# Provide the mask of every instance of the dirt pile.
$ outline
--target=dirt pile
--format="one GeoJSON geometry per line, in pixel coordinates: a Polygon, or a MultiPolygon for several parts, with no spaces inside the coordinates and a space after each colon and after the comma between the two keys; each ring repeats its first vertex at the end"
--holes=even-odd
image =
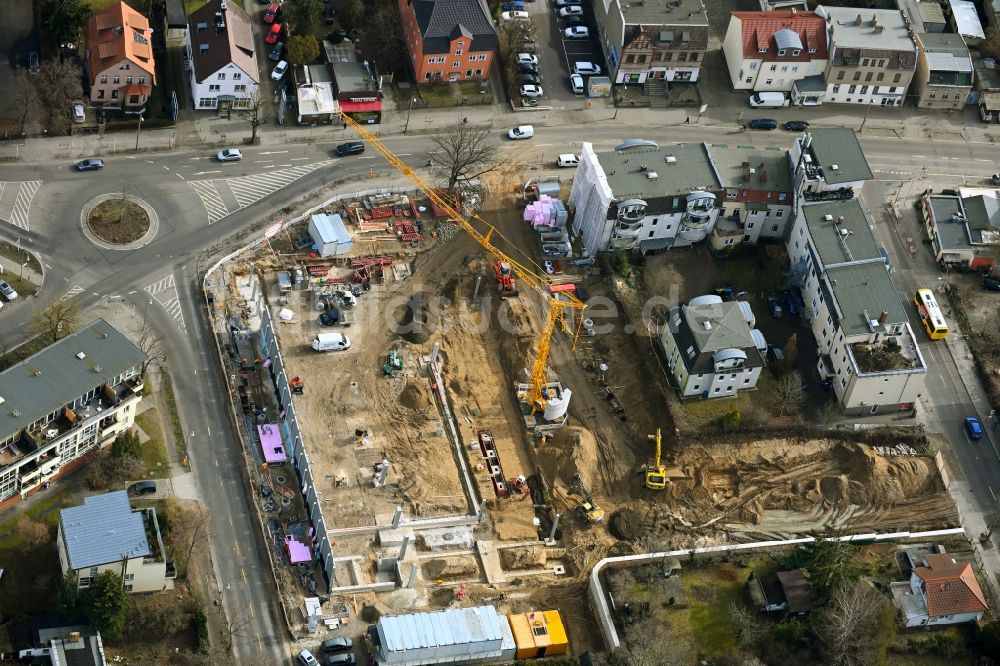
{"type": "Polygon", "coordinates": [[[470,556],[457,556],[448,558],[432,559],[422,564],[422,570],[425,577],[432,580],[450,580],[467,578],[476,576],[480,572],[475,558],[470,556]]]}
{"type": "Polygon", "coordinates": [[[554,432],[553,439],[537,450],[537,458],[546,480],[551,483],[558,479],[564,484],[570,484],[578,472],[586,485],[592,489],[598,477],[597,471],[598,459],[597,441],[590,431],[577,426],[568,426],[554,432]]]}
{"type": "Polygon", "coordinates": [[[500,551],[500,558],[504,568],[509,570],[526,569],[540,569],[546,567],[547,555],[545,550],[537,546],[528,547],[506,548],[500,551]]]}
{"type": "Polygon", "coordinates": [[[418,378],[408,382],[398,396],[398,403],[403,407],[410,410],[419,410],[430,409],[433,404],[432,400],[432,396],[429,388],[424,380],[418,378]]]}

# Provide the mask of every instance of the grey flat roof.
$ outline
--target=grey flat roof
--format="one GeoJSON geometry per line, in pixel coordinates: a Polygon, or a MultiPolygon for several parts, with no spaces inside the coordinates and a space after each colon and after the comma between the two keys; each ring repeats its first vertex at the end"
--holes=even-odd
{"type": "Polygon", "coordinates": [[[347,62],[335,62],[329,63],[333,73],[338,92],[351,92],[372,91],[376,91],[376,86],[372,83],[371,78],[363,64],[355,61],[347,62]]]}
{"type": "Polygon", "coordinates": [[[849,128],[818,128],[809,130],[811,141],[810,148],[814,158],[822,168],[825,180],[830,184],[834,184],[872,179],[872,173],[854,131],[849,128]],[[838,167],[835,171],[833,165],[838,167]]]}
{"type": "Polygon", "coordinates": [[[967,45],[961,36],[953,33],[925,33],[918,36],[924,48],[929,70],[968,72],[972,72],[972,62],[967,45]]]}
{"type": "Polygon", "coordinates": [[[808,76],[796,81],[794,84],[797,90],[804,92],[820,92],[826,90],[826,84],[824,75],[820,74],[808,76]]]}
{"type": "Polygon", "coordinates": [[[959,197],[943,195],[929,197],[930,206],[935,219],[938,236],[942,250],[970,249],[972,245],[969,240],[965,223],[952,221],[952,214],[967,215],[968,213],[959,197]]]}
{"type": "Polygon", "coordinates": [[[791,192],[792,188],[788,155],[785,150],[775,150],[711,145],[708,152],[715,163],[724,187],[733,188],[769,190],[779,192],[791,192]],[[753,168],[756,172],[743,182],[743,176],[748,173],[748,168],[753,168]],[[743,162],[748,162],[750,167],[744,167],[743,162]]]}
{"type": "Polygon", "coordinates": [[[101,318],[56,342],[23,361],[0,373],[0,396],[3,400],[0,412],[0,438],[8,436],[25,428],[106,382],[112,383],[117,376],[141,365],[147,356],[124,335],[101,318]],[[77,358],[82,351],[84,358],[77,358]]]}
{"type": "Polygon", "coordinates": [[[949,2],[957,31],[960,35],[983,39],[985,35],[982,24],[979,18],[975,3],[968,0],[949,0],[949,2]]]}
{"type": "Polygon", "coordinates": [[[858,200],[851,199],[843,201],[826,202],[803,205],[801,209],[806,221],[810,236],[824,266],[877,258],[881,257],[867,218],[858,200]],[[827,215],[831,216],[833,220],[826,220],[827,215]],[[841,232],[848,231],[846,236],[841,232]]]}
{"type": "Polygon", "coordinates": [[[141,513],[133,511],[126,492],[122,490],[85,498],[83,505],[63,509],[60,513],[60,522],[70,568],[77,570],[132,558],[151,555],[141,513]]]}
{"type": "Polygon", "coordinates": [[[713,303],[700,305],[689,305],[682,308],[685,321],[691,332],[699,352],[714,352],[731,348],[740,349],[755,346],[749,327],[738,302],[713,303]]]}
{"type": "Polygon", "coordinates": [[[871,333],[868,319],[877,320],[883,310],[888,312],[887,324],[904,323],[908,321],[908,317],[884,263],[880,261],[839,267],[827,270],[830,287],[841,313],[840,326],[847,336],[871,333]]]}
{"type": "Polygon", "coordinates": [[[841,48],[860,48],[916,52],[916,48],[908,33],[903,14],[898,10],[865,9],[848,7],[822,7],[830,17],[832,30],[832,45],[841,48]],[[861,24],[857,26],[857,18],[860,14],[861,24]],[[875,29],[879,26],[883,28],[880,33],[875,29]]]}
{"type": "MultiPolygon", "coordinates": [[[[680,0],[679,5],[673,0],[645,0],[641,3],[634,0],[617,0],[627,24],[641,24],[648,27],[660,25],[708,25],[708,17],[702,0],[680,0]]],[[[676,34],[676,39],[680,40],[681,36],[676,34]]]]}
{"type": "Polygon", "coordinates": [[[700,187],[716,191],[721,185],[709,159],[704,144],[674,144],[661,147],[641,146],[619,151],[611,151],[598,154],[598,160],[604,170],[607,181],[615,197],[664,197],[682,193],[686,194],[700,187]],[[666,157],[675,157],[677,162],[667,163],[666,157]],[[653,179],[648,177],[649,172],[657,173],[657,178],[653,179]],[[648,168],[645,172],[640,167],[644,165],[648,168]]]}
{"type": "Polygon", "coordinates": [[[986,60],[975,60],[973,65],[979,89],[984,90],[1000,90],[1000,70],[995,65],[991,67],[986,60]]]}

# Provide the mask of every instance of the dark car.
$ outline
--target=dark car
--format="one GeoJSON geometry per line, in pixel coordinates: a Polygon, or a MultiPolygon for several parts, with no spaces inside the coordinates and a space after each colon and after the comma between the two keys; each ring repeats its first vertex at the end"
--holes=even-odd
{"type": "Polygon", "coordinates": [[[320,314],[318,318],[319,324],[323,326],[347,326],[350,324],[345,319],[342,312],[337,307],[332,307],[332,308],[320,314]]]}
{"type": "Polygon", "coordinates": [[[1000,279],[993,277],[984,277],[982,285],[983,285],[984,290],[991,291],[1000,292],[1000,279]]]}
{"type": "Polygon", "coordinates": [[[323,641],[320,647],[321,652],[326,653],[333,653],[350,651],[353,647],[353,642],[351,638],[347,637],[338,637],[323,641]]]}
{"type": "Polygon", "coordinates": [[[156,485],[155,481],[149,480],[134,483],[128,487],[127,492],[130,495],[139,495],[156,494],[156,485]]]}
{"type": "Polygon", "coordinates": [[[102,169],[104,165],[102,160],[97,158],[91,158],[82,160],[75,163],[75,169],[82,172],[98,170],[102,169]]]}
{"type": "Polygon", "coordinates": [[[285,53],[285,42],[278,42],[270,52],[268,56],[269,60],[277,62],[281,60],[285,53]]]}
{"type": "Polygon", "coordinates": [[[784,315],[784,310],[779,300],[776,296],[768,296],[768,308],[772,317],[776,319],[781,319],[784,315]]]}
{"type": "Polygon", "coordinates": [[[539,70],[537,64],[527,63],[519,63],[518,67],[518,71],[520,74],[524,74],[539,75],[539,70]]]}
{"type": "Polygon", "coordinates": [[[330,666],[344,666],[357,664],[357,659],[355,655],[349,652],[328,655],[323,663],[330,666]]]}
{"type": "Polygon", "coordinates": [[[963,426],[966,434],[971,441],[977,441],[983,438],[983,430],[980,422],[977,417],[969,416],[964,419],[963,426]]]}
{"type": "Polygon", "coordinates": [[[799,310],[798,300],[794,293],[790,291],[785,291],[781,293],[782,299],[782,304],[784,305],[785,309],[790,316],[798,316],[799,310]]]}
{"type": "Polygon", "coordinates": [[[783,125],[784,130],[789,131],[803,131],[809,127],[809,123],[805,121],[786,121],[783,125]]]}
{"type": "Polygon", "coordinates": [[[539,76],[532,74],[523,73],[518,75],[518,83],[523,84],[541,85],[541,80],[539,76]]]}
{"type": "Polygon", "coordinates": [[[565,26],[569,27],[570,26],[583,25],[585,21],[584,17],[575,15],[571,15],[569,16],[561,17],[563,21],[565,26]]]}
{"type": "Polygon", "coordinates": [[[335,150],[336,156],[345,156],[363,153],[365,149],[364,143],[360,141],[351,141],[338,145],[335,150]]]}
{"type": "Polygon", "coordinates": [[[777,128],[778,124],[776,120],[763,118],[765,119],[754,119],[750,121],[749,126],[750,129],[759,130],[773,130],[777,128]]]}
{"type": "Polygon", "coordinates": [[[324,20],[327,25],[333,25],[336,14],[336,10],[332,2],[328,1],[325,6],[324,13],[324,20]]]}

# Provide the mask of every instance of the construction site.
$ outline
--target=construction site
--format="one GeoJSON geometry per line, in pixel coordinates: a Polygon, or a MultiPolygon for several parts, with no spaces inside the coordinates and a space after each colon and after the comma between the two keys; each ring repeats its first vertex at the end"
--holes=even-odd
{"type": "MultiPolygon", "coordinates": [[[[671,389],[656,360],[655,339],[644,324],[625,318],[614,283],[594,265],[551,259],[559,223],[536,229],[524,207],[543,200],[506,197],[498,188],[466,191],[451,199],[414,177],[414,188],[343,196],[314,208],[221,266],[209,299],[246,441],[246,453],[290,629],[296,636],[346,630],[357,636],[363,608],[374,607],[384,615],[486,603],[511,614],[553,608],[563,613],[573,653],[601,648],[584,587],[593,563],[608,556],[809,534],[827,526],[858,531],[955,527],[959,520],[932,458],[918,453],[911,435],[856,433],[829,438],[751,440],[725,434],[699,441],[677,441],[665,398],[671,389]],[[599,327],[587,304],[603,303],[599,327]]],[[[529,214],[561,216],[558,206],[539,212],[529,214]]]]}

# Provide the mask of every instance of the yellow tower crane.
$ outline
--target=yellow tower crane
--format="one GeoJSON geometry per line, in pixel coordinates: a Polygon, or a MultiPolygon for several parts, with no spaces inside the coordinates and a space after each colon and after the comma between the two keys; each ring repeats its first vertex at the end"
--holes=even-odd
{"type": "Polygon", "coordinates": [[[567,292],[555,293],[549,290],[549,280],[508,255],[494,245],[491,238],[496,228],[477,215],[470,216],[488,229],[484,234],[476,229],[465,216],[444,196],[417,174],[366,128],[341,110],[340,116],[345,124],[356,132],[378,152],[393,168],[398,170],[478,243],[498,260],[509,265],[522,283],[538,292],[550,304],[545,326],[538,341],[535,357],[532,367],[528,400],[534,413],[544,408],[548,400],[544,394],[547,362],[551,345],[551,340],[557,325],[561,323],[564,329],[573,336],[575,348],[583,318],[579,315],[575,330],[570,328],[564,316],[565,309],[570,308],[582,311],[586,305],[574,295],[567,292]]]}
{"type": "Polygon", "coordinates": [[[663,489],[667,486],[666,466],[662,464],[661,457],[661,430],[657,429],[655,436],[650,435],[648,438],[655,441],[655,458],[645,467],[645,484],[647,488],[654,489],[663,489]]]}

